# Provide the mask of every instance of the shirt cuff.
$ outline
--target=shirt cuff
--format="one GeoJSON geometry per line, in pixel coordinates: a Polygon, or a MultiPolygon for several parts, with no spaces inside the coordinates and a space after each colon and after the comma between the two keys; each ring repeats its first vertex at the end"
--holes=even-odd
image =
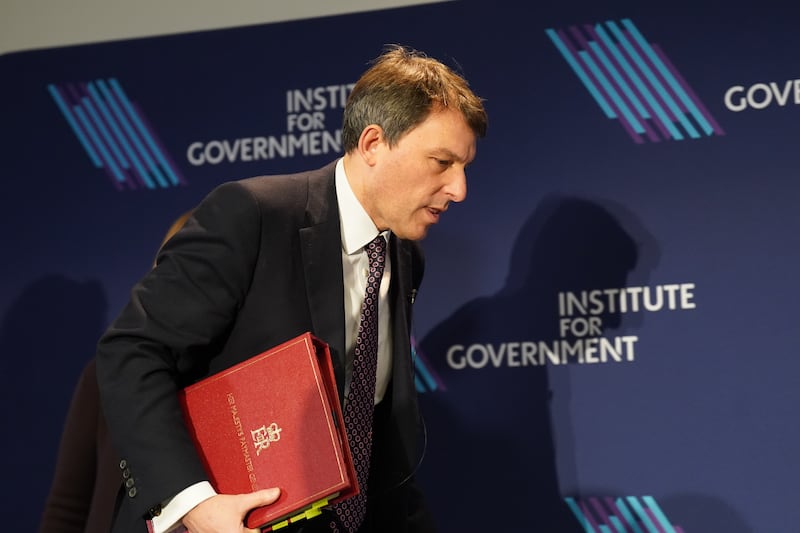
{"type": "Polygon", "coordinates": [[[169,533],[175,531],[178,527],[182,525],[182,518],[191,510],[201,502],[217,494],[216,492],[208,481],[201,481],[183,490],[163,505],[161,512],[158,516],[152,517],[153,533],[169,533]]]}

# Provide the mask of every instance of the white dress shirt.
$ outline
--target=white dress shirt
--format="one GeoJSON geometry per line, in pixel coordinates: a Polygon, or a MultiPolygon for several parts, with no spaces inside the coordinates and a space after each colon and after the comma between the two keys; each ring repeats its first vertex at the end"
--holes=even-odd
{"type": "MultiPolygon", "coordinates": [[[[345,294],[344,303],[346,333],[345,338],[347,360],[346,367],[345,398],[349,387],[352,371],[353,354],[359,325],[361,310],[367,285],[369,262],[365,248],[380,232],[356,198],[345,175],[343,162],[340,158],[336,166],[336,187],[340,216],[340,226],[342,238],[342,256],[345,294]]],[[[375,405],[382,400],[391,378],[391,344],[390,311],[388,303],[388,293],[391,276],[391,264],[387,246],[386,260],[380,290],[378,316],[378,354],[375,395],[375,405]]],[[[388,239],[389,231],[384,231],[383,236],[388,239]]]]}

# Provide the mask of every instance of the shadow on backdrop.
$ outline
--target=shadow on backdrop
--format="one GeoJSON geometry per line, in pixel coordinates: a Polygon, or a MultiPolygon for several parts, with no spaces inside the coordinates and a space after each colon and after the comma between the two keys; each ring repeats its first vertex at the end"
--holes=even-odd
{"type": "Polygon", "coordinates": [[[63,423],[76,380],[87,361],[93,357],[97,340],[105,325],[108,300],[99,281],[80,282],[55,274],[38,279],[25,288],[10,305],[3,319],[0,335],[0,353],[5,380],[1,393],[5,428],[13,438],[2,438],[2,469],[5,479],[14,481],[9,487],[13,495],[4,497],[3,529],[7,531],[32,531],[39,518],[50,485],[63,423]]]}
{"type": "MultiPolygon", "coordinates": [[[[750,533],[756,533],[755,529],[747,523],[744,517],[728,503],[710,495],[694,493],[671,494],[659,499],[660,504],[675,525],[679,525],[685,533],[702,532],[750,533]]],[[[786,531],[790,531],[797,524],[786,524],[786,531]]]]}
{"type": "MultiPolygon", "coordinates": [[[[526,221],[516,239],[505,284],[496,294],[471,300],[430,331],[419,343],[419,349],[438,374],[447,390],[423,394],[420,399],[428,430],[427,467],[419,474],[443,532],[472,531],[481,524],[494,531],[579,533],[584,530],[563,500],[559,477],[570,490],[577,487],[570,413],[569,368],[525,365],[509,366],[507,357],[497,366],[492,357],[475,360],[484,366],[469,364],[458,370],[447,362],[448,351],[453,345],[484,346],[477,353],[500,353],[506,343],[533,341],[551,342],[560,338],[558,324],[558,292],[624,286],[639,257],[637,242],[606,208],[592,201],[575,197],[554,195],[544,199],[526,221]],[[557,400],[560,408],[553,412],[561,429],[556,448],[551,417],[551,403],[557,400]],[[557,375],[557,388],[550,383],[549,373],[557,375]]],[[[603,316],[603,328],[619,328],[621,315],[603,316]]]]}

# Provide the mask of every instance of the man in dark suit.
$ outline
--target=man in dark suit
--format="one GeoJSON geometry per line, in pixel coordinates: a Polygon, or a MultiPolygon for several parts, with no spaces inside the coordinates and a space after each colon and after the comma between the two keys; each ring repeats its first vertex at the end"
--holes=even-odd
{"type": "MultiPolygon", "coordinates": [[[[104,408],[116,450],[121,451],[120,469],[123,481],[113,532],[157,531],[166,532],[181,524],[193,533],[253,532],[242,524],[248,510],[277,500],[278,488],[239,495],[216,494],[209,483],[184,423],[176,396],[179,388],[224,369],[308,330],[329,344],[341,399],[348,397],[367,267],[365,246],[381,234],[388,245],[380,289],[371,458],[366,494],[366,516],[352,532],[433,532],[434,526],[413,478],[418,461],[418,416],[410,341],[411,305],[422,278],[423,258],[417,243],[451,203],[464,200],[466,193],[465,167],[475,156],[477,138],[485,135],[486,115],[482,103],[463,78],[439,62],[404,47],[389,47],[356,82],[345,108],[342,131],[345,156],[322,169],[291,175],[252,178],[219,186],[194,211],[187,223],[162,249],[155,268],[133,288],[131,300],[98,343],[97,372],[104,408]]],[[[284,531],[339,531],[342,524],[331,509],[323,517],[297,523],[284,531]]],[[[347,427],[352,447],[354,429],[347,427]]]]}

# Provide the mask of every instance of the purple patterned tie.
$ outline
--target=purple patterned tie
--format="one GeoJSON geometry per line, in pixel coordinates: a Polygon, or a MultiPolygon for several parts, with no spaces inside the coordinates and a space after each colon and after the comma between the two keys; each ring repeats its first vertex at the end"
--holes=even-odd
{"type": "Polygon", "coordinates": [[[369,270],[366,293],[364,298],[354,354],[352,377],[344,408],[345,425],[361,492],[357,495],[336,505],[336,511],[340,521],[347,531],[355,532],[363,522],[366,512],[367,482],[369,471],[372,442],[372,425],[377,363],[378,335],[378,309],[379,291],[385,263],[385,238],[379,235],[365,247],[369,260],[369,270]]]}

